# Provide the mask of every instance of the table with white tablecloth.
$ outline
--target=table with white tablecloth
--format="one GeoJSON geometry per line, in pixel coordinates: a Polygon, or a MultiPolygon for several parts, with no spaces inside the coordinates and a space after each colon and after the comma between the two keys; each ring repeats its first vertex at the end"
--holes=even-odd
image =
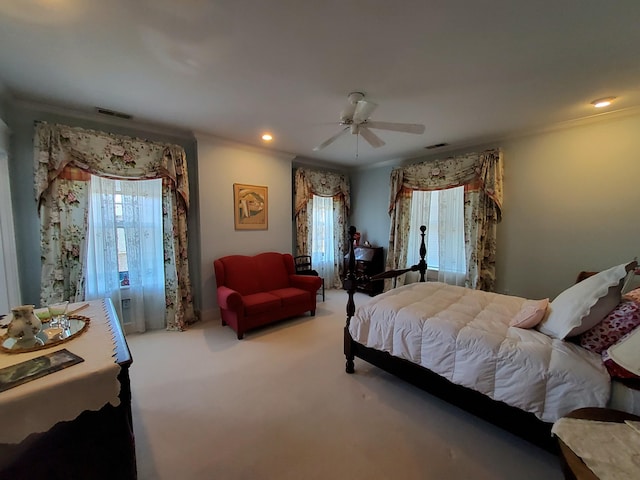
{"type": "Polygon", "coordinates": [[[63,343],[44,349],[19,354],[0,352],[0,368],[12,365],[49,353],[64,349],[82,358],[82,362],[9,389],[0,393],[0,478],[74,478],[135,478],[135,450],[131,416],[131,399],[128,369],[132,361],[117,315],[110,299],[89,301],[69,306],[69,310],[88,303],[78,314],[90,319],[88,328],[81,334],[63,343]],[[75,452],[70,460],[67,452],[75,452]]]}

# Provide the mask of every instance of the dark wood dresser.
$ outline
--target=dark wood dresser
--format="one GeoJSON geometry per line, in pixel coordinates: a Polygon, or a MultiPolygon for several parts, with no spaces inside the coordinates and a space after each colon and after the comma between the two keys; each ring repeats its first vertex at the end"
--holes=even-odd
{"type": "MultiPolygon", "coordinates": [[[[355,273],[357,281],[357,286],[356,290],[373,296],[383,292],[384,280],[372,281],[367,280],[372,276],[384,272],[384,256],[382,247],[376,247],[356,246],[354,249],[356,263],[355,268],[355,273]]],[[[348,272],[348,267],[349,255],[344,256],[344,272],[348,272]]]]}

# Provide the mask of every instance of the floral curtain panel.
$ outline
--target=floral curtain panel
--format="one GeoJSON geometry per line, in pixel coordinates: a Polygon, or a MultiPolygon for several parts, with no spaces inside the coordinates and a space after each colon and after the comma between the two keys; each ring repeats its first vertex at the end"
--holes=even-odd
{"type": "Polygon", "coordinates": [[[41,303],[46,304],[65,299],[82,300],[84,293],[84,281],[82,277],[82,262],[87,224],[88,187],[89,174],[126,180],[163,178],[163,214],[165,269],[166,325],[168,330],[182,330],[195,320],[187,258],[187,234],[186,215],[189,205],[189,190],[185,152],[182,147],[67,126],[39,123],[36,128],[34,143],[34,186],[41,222],[42,266],[41,281],[41,303]]]}
{"type": "Polygon", "coordinates": [[[337,288],[341,288],[341,275],[345,251],[345,240],[347,232],[347,223],[350,207],[350,191],[348,179],[345,175],[330,172],[299,168],[295,172],[294,188],[295,194],[296,244],[296,255],[310,254],[310,240],[309,223],[312,213],[312,200],[314,195],[333,198],[334,206],[334,268],[335,274],[333,279],[325,279],[326,286],[337,288]]]}
{"type": "Polygon", "coordinates": [[[64,300],[78,301],[83,299],[83,270],[82,259],[87,221],[88,201],[88,177],[81,172],[68,169],[50,183],[49,190],[50,194],[40,200],[41,251],[42,265],[41,278],[42,286],[40,299],[42,306],[64,300]]]}
{"type": "Polygon", "coordinates": [[[411,207],[411,195],[413,190],[440,190],[464,185],[465,243],[467,270],[466,286],[472,288],[493,291],[495,282],[496,227],[500,220],[503,196],[503,175],[502,154],[499,149],[493,149],[478,153],[471,153],[442,160],[429,161],[394,169],[391,174],[391,187],[389,212],[391,219],[389,248],[387,258],[387,269],[404,268],[409,236],[418,233],[409,231],[411,207]]]}

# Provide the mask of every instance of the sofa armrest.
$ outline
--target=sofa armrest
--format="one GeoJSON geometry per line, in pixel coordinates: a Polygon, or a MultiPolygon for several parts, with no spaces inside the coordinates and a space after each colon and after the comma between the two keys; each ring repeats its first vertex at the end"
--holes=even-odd
{"type": "Polygon", "coordinates": [[[306,290],[312,293],[316,293],[322,284],[322,279],[318,276],[292,274],[289,276],[290,280],[290,286],[306,290]]]}
{"type": "Polygon", "coordinates": [[[228,310],[236,311],[240,311],[243,307],[243,302],[242,297],[239,292],[236,291],[224,286],[217,287],[217,294],[218,304],[220,308],[228,310]]]}

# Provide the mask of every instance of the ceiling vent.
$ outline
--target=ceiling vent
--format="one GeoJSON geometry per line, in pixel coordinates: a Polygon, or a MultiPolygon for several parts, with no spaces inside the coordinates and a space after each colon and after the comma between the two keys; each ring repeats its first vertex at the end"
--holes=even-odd
{"type": "Polygon", "coordinates": [[[131,119],[132,115],[120,112],[115,111],[108,109],[100,107],[96,107],[95,109],[98,114],[114,117],[125,119],[131,119]]]}
{"type": "Polygon", "coordinates": [[[444,147],[450,145],[447,143],[436,143],[438,144],[433,144],[425,147],[425,149],[434,149],[444,147]]]}

